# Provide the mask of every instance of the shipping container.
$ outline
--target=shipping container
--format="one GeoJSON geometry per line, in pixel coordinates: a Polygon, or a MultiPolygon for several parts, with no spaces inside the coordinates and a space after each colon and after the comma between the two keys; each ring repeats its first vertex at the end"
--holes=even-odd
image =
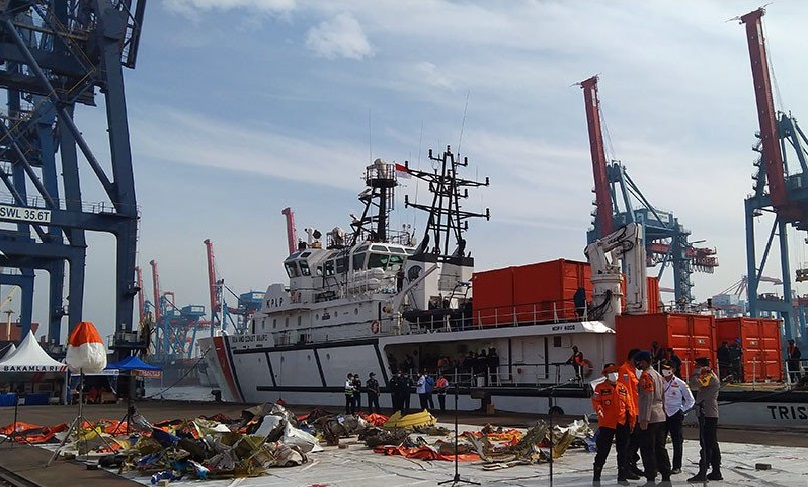
{"type": "Polygon", "coordinates": [[[619,363],[626,360],[628,353],[631,349],[650,350],[652,342],[656,341],[661,348],[671,347],[682,361],[681,374],[686,377],[692,371],[695,358],[703,356],[710,358],[712,364],[716,364],[716,327],[715,318],[710,315],[671,313],[657,313],[655,314],[629,315],[620,315],[616,317],[616,328],[617,336],[616,355],[619,363]]]}
{"type": "Polygon", "coordinates": [[[473,325],[478,326],[492,326],[497,324],[512,323],[514,311],[513,292],[513,267],[508,267],[474,273],[472,278],[473,300],[473,325]]]}
{"type": "Polygon", "coordinates": [[[647,297],[648,313],[654,314],[658,313],[661,307],[661,300],[659,288],[659,277],[649,276],[647,278],[647,297]]]}
{"type": "Polygon", "coordinates": [[[784,380],[784,365],[782,352],[781,329],[781,321],[777,319],[771,319],[740,317],[716,319],[717,328],[716,337],[718,346],[725,341],[730,344],[739,338],[742,352],[742,377],[745,382],[752,382],[771,380],[784,380]]]}
{"type": "Polygon", "coordinates": [[[579,288],[584,288],[587,302],[592,300],[591,269],[589,263],[562,259],[513,267],[513,303],[516,308],[516,317],[519,323],[529,322],[570,321],[577,319],[578,315],[574,306],[573,297],[579,288]]]}

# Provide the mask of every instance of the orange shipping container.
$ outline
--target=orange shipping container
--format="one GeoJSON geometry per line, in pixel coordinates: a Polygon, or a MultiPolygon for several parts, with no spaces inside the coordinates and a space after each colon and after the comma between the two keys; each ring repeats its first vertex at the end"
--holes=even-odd
{"type": "Polygon", "coordinates": [[[648,313],[653,314],[658,313],[660,308],[660,303],[659,280],[657,277],[649,276],[647,278],[647,289],[648,313]]]}
{"type": "Polygon", "coordinates": [[[686,375],[692,371],[695,358],[702,356],[710,357],[712,364],[716,363],[716,324],[713,315],[684,314],[680,313],[657,313],[641,315],[620,315],[616,317],[616,357],[619,362],[625,361],[629,351],[633,348],[644,350],[650,350],[652,342],[656,341],[661,348],[672,347],[682,362],[681,374],[686,375]]]}
{"type": "Polygon", "coordinates": [[[781,337],[780,320],[742,317],[716,319],[717,329],[716,344],[720,345],[722,341],[731,343],[737,339],[741,340],[740,346],[742,351],[743,371],[744,380],[748,382],[767,380],[782,380],[784,372],[781,337]]]}
{"type": "Polygon", "coordinates": [[[497,324],[509,323],[513,322],[514,303],[513,298],[513,267],[504,268],[474,273],[472,278],[473,300],[473,325],[478,326],[491,326],[497,324]]]}
{"type": "Polygon", "coordinates": [[[574,320],[577,316],[573,301],[573,297],[578,288],[585,288],[587,302],[592,300],[591,266],[585,262],[559,259],[557,260],[513,267],[513,303],[516,307],[518,322],[525,322],[561,320],[574,320]]]}

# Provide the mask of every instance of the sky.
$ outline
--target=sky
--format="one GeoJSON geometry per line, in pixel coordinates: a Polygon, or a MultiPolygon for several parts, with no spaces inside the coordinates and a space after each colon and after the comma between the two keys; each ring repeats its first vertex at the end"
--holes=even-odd
{"type": "MultiPolygon", "coordinates": [[[[147,299],[152,300],[150,260],[157,260],[162,291],[174,291],[177,304],[209,304],[204,239],[213,240],[219,276],[237,293],[261,289],[285,279],[282,263],[287,254],[284,207],[294,209],[299,237],[306,228],[349,227],[349,215],[362,209],[355,197],[363,188],[362,172],[375,157],[428,169],[427,150],[450,147],[470,159],[467,177],[490,178],[490,187],[475,190],[465,204],[470,212],[490,208],[491,221],[473,220],[467,239],[479,270],[564,258],[582,261],[594,194],[583,94],[575,84],[597,73],[608,158],[622,161],[648,200],[657,208],[673,212],[700,245],[717,248],[720,265],[714,274],[694,274],[695,295],[699,302],[730,287],[746,273],[743,200],[751,191],[757,118],[744,27],[732,19],[761,6],[757,1],[576,1],[163,0],[148,3],[136,70],[124,70],[138,203],[141,209],[138,262],[143,269],[147,299]]],[[[768,6],[763,25],[777,84],[777,105],[797,116],[808,107],[808,95],[801,88],[806,50],[803,33],[808,3],[781,0],[768,6]]],[[[107,234],[89,235],[84,315],[108,335],[114,327],[114,239],[107,234]]],[[[106,141],[103,108],[80,108],[75,119],[102,160],[106,141]]],[[[403,210],[403,194],[424,202],[425,189],[411,182],[399,190],[395,225],[411,224],[421,233],[425,217],[403,210]]],[[[46,276],[38,280],[34,320],[47,323],[46,276]]],[[[792,235],[792,269],[806,262],[804,235],[792,235]]],[[[83,178],[85,200],[104,200],[90,177],[83,178]]],[[[767,235],[772,222],[762,217],[756,223],[759,235],[767,235]]],[[[661,286],[673,287],[668,270],[661,286]]],[[[771,263],[763,274],[778,275],[771,263]]]]}

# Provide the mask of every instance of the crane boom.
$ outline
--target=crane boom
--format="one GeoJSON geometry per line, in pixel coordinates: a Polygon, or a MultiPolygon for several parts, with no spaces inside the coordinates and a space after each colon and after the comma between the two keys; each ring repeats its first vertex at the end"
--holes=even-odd
{"type": "Polygon", "coordinates": [[[761,19],[765,12],[764,8],[759,8],[740,17],[741,23],[745,24],[755,95],[763,160],[767,177],[772,204],[777,209],[788,206],[788,198],[785,185],[784,165],[773,97],[771,79],[767,59],[761,19]]]}
{"type": "Polygon", "coordinates": [[[151,259],[150,264],[152,268],[153,282],[153,293],[155,301],[155,321],[159,323],[161,318],[161,299],[159,281],[158,266],[157,261],[151,259]]]}
{"type": "MultiPolygon", "coordinates": [[[[608,296],[607,290],[611,291],[611,296],[618,294],[620,290],[619,286],[621,271],[625,268],[626,286],[626,312],[632,314],[642,314],[648,312],[646,253],[642,225],[638,223],[631,223],[600,239],[586,246],[585,253],[591,266],[594,291],[592,296],[608,296]],[[621,260],[624,267],[619,266],[621,260]]],[[[617,313],[621,308],[614,306],[612,311],[617,313]]]]}
{"type": "Polygon", "coordinates": [[[211,312],[214,317],[221,309],[221,305],[218,292],[217,291],[217,282],[213,244],[209,238],[204,241],[207,249],[207,258],[210,298],[211,312]]]}
{"type": "Polygon", "coordinates": [[[281,211],[281,214],[286,216],[287,228],[287,234],[289,253],[290,255],[296,251],[297,247],[297,240],[294,217],[294,212],[289,206],[281,211]]]}
{"type": "Polygon", "coordinates": [[[145,291],[143,288],[142,270],[140,266],[135,266],[136,274],[136,284],[139,290],[138,293],[139,317],[139,323],[144,323],[145,319],[145,291]]]}
{"type": "Polygon", "coordinates": [[[598,77],[594,76],[581,82],[580,85],[584,93],[586,114],[589,136],[591,157],[593,168],[596,202],[596,228],[600,236],[612,234],[614,225],[613,218],[613,208],[610,193],[606,158],[604,153],[597,86],[598,77]]]}

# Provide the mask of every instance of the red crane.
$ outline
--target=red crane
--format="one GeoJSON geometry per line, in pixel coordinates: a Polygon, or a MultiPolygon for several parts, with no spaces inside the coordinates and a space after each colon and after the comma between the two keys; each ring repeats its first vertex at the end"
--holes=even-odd
{"type": "Polygon", "coordinates": [[[586,113],[594,178],[596,202],[596,226],[600,236],[612,234],[614,225],[613,216],[613,209],[607,171],[607,164],[603,146],[598,95],[597,90],[597,75],[579,83],[584,92],[586,113]]]}
{"type": "Polygon", "coordinates": [[[135,266],[136,274],[136,284],[139,290],[138,293],[139,315],[139,322],[142,324],[145,320],[145,291],[143,287],[142,270],[140,266],[135,266]]]}
{"type": "Polygon", "coordinates": [[[776,111],[773,100],[771,78],[766,55],[765,41],[763,36],[761,19],[765,12],[763,7],[739,17],[740,21],[745,24],[757,109],[761,140],[763,161],[768,182],[772,206],[780,213],[787,214],[791,213],[785,182],[783,155],[781,151],[776,111]]]}
{"type": "Polygon", "coordinates": [[[150,264],[152,268],[153,282],[153,293],[155,301],[155,322],[159,323],[161,318],[161,305],[160,301],[161,297],[160,292],[158,271],[157,262],[151,259],[150,264]]]}
{"type": "Polygon", "coordinates": [[[297,250],[297,239],[294,218],[294,213],[289,206],[281,211],[281,214],[286,216],[287,226],[287,235],[289,251],[290,255],[297,250]]]}
{"type": "MultiPolygon", "coordinates": [[[[221,305],[219,295],[217,291],[217,281],[215,265],[215,259],[212,240],[206,239],[204,242],[207,248],[207,259],[209,283],[209,287],[211,311],[211,316],[215,318],[221,309],[221,305]]],[[[210,324],[214,325],[214,320],[212,319],[210,324]]]]}

